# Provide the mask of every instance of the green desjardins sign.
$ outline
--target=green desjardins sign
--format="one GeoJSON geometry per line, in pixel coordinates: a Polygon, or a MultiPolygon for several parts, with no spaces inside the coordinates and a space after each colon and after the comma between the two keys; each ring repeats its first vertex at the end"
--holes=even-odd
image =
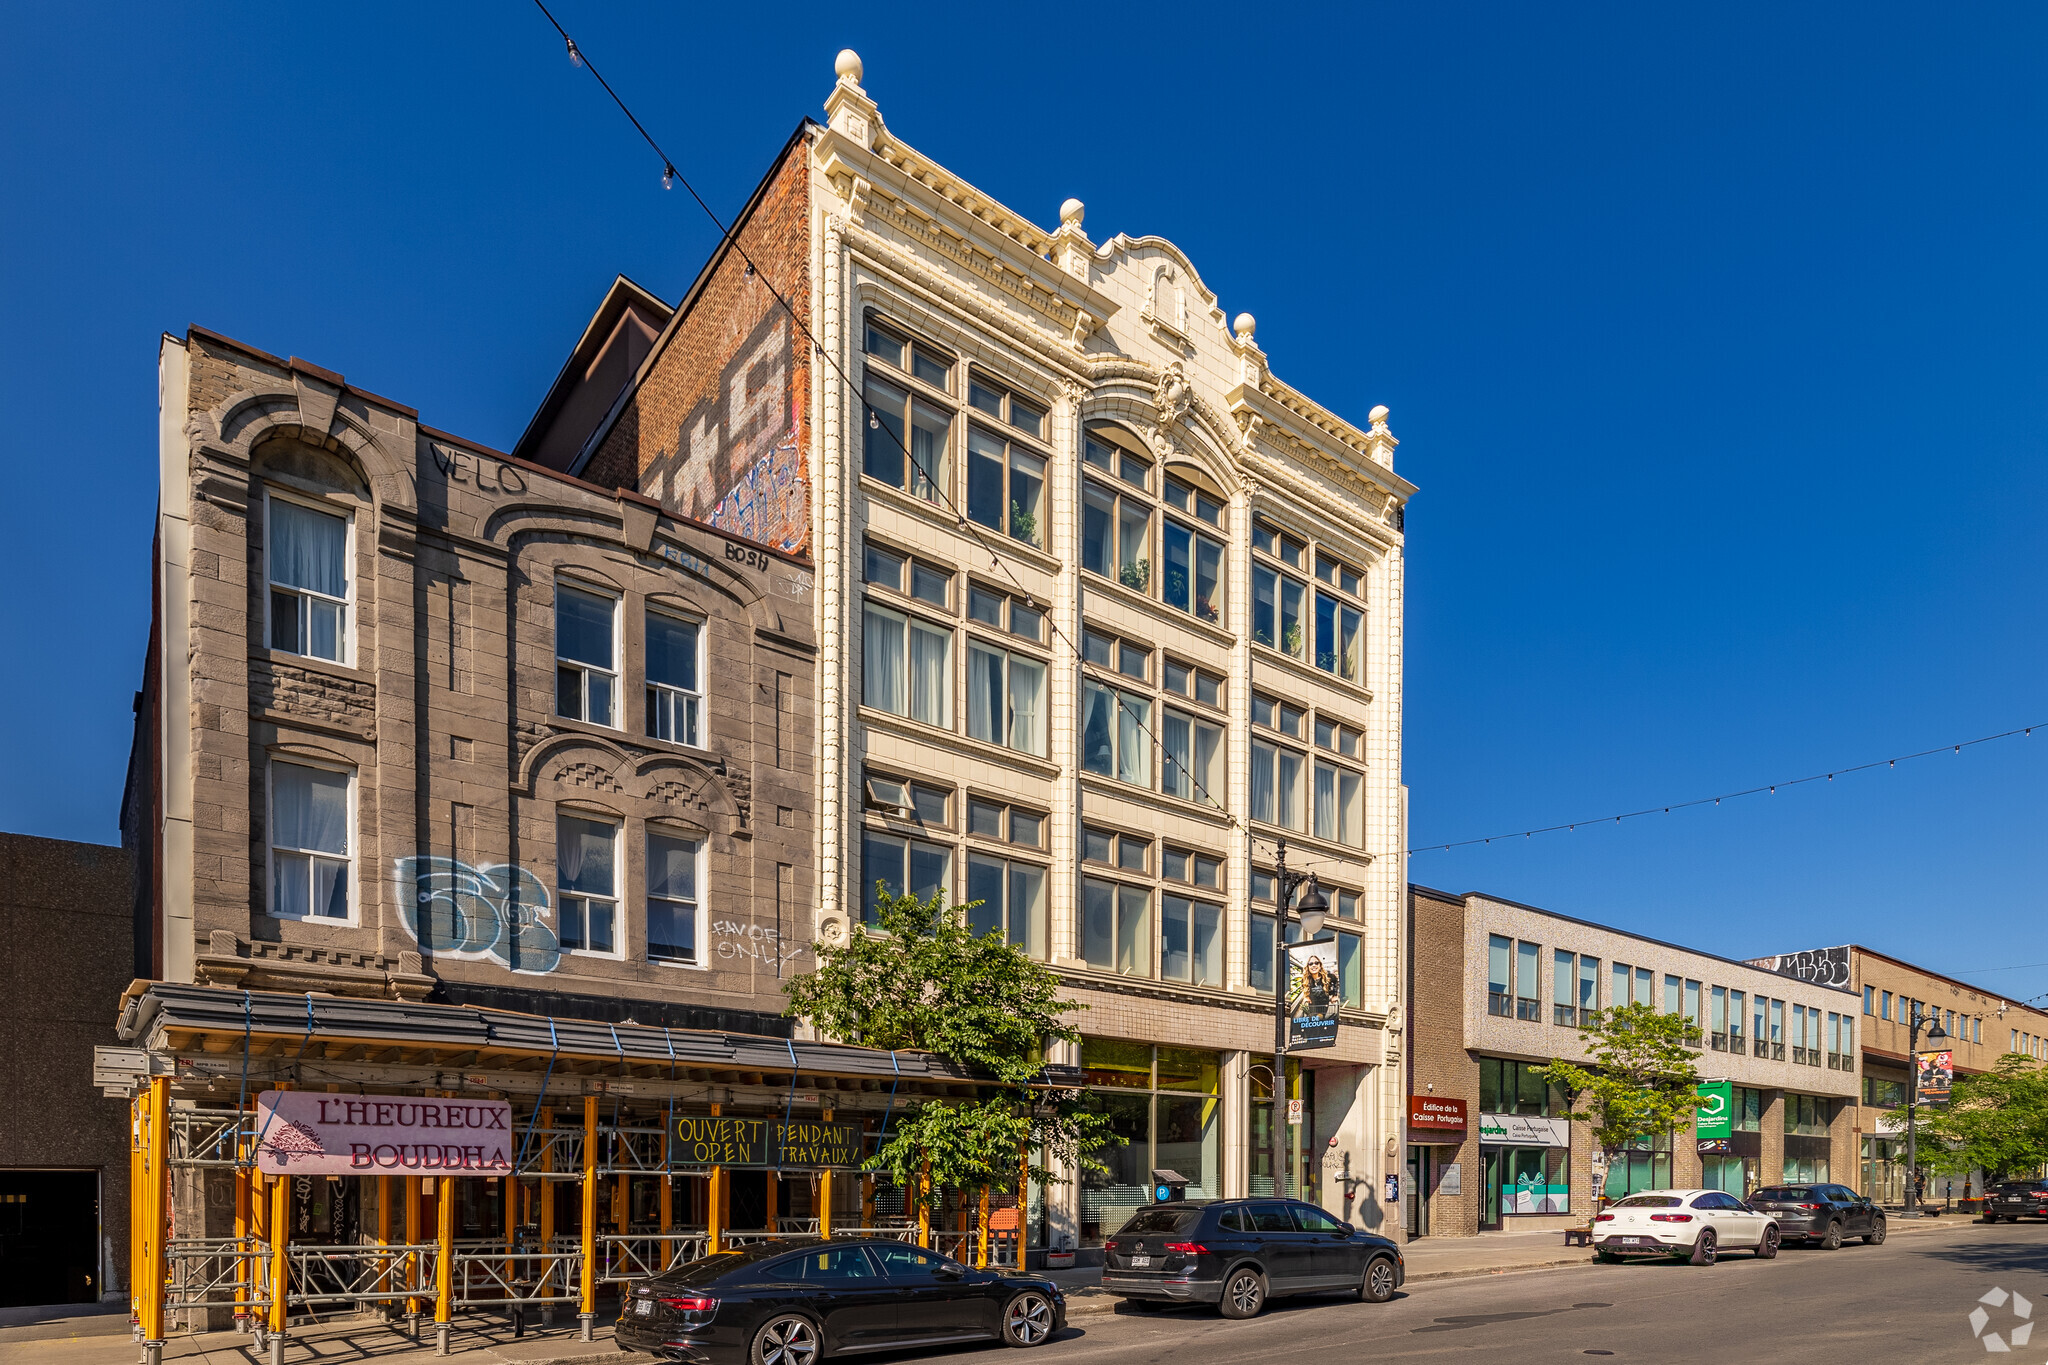
{"type": "Polygon", "coordinates": [[[1697,1086],[1696,1135],[1699,1140],[1729,1139],[1733,1130],[1733,1084],[1726,1081],[1702,1082],[1697,1086]]]}

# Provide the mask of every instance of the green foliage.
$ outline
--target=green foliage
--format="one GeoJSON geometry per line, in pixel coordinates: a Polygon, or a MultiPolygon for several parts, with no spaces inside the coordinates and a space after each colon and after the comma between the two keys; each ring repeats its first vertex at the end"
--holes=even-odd
{"type": "MultiPolygon", "coordinates": [[[[897,1108],[888,1137],[868,1167],[888,1171],[906,1192],[914,1192],[928,1162],[933,1195],[948,1186],[1015,1188],[1021,1168],[1019,1146],[1099,1171],[1088,1153],[1121,1140],[1110,1134],[1108,1117],[1087,1112],[1079,1091],[1048,1091],[1030,1084],[1040,1073],[1046,1043],[1080,1041],[1080,1030],[1065,1017],[1083,1007],[1061,1000],[1059,977],[992,931],[977,936],[942,891],[925,901],[913,895],[890,896],[884,888],[878,898],[876,927],[852,932],[846,945],[817,944],[818,969],[785,981],[786,1011],[827,1035],[864,1046],[931,1052],[987,1079],[976,1098],[905,1103],[897,1108]]],[[[1053,1178],[1049,1165],[1033,1164],[1030,1177],[1042,1185],[1053,1178]]]]}
{"type": "Polygon", "coordinates": [[[1149,561],[1144,558],[1139,558],[1131,563],[1123,565],[1119,572],[1119,578],[1124,586],[1141,592],[1145,590],[1149,581],[1149,561]]]}
{"type": "Polygon", "coordinates": [[[2029,1176],[2048,1163],[2048,1068],[2031,1058],[2017,1053],[2003,1055],[1990,1072],[1956,1076],[1946,1108],[1920,1108],[1918,1158],[1934,1171],[1959,1174],[1977,1168],[1991,1178],[2029,1176]]]}
{"type": "Polygon", "coordinates": [[[1610,1159],[1630,1146],[1691,1125],[1697,1102],[1697,1034],[1691,1020],[1637,1003],[1594,1012],[1582,1030],[1584,1044],[1593,1060],[1589,1067],[1559,1060],[1535,1071],[1564,1092],[1575,1109],[1564,1117],[1591,1124],[1595,1139],[1610,1159]]]}
{"type": "Polygon", "coordinates": [[[1018,501],[1012,500],[1010,505],[1011,533],[1013,537],[1020,538],[1034,545],[1038,545],[1038,520],[1036,514],[1024,511],[1018,501]]]}

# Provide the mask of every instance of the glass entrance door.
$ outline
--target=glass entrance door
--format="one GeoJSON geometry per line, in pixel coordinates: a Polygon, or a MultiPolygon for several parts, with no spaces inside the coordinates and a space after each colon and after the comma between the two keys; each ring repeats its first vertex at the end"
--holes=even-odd
{"type": "Polygon", "coordinates": [[[1430,1167],[1430,1150],[1426,1147],[1410,1146],[1405,1181],[1402,1192],[1404,1207],[1404,1224],[1408,1236],[1413,1238],[1427,1235],[1427,1198],[1430,1167]]]}
{"type": "Polygon", "coordinates": [[[1481,1157],[1482,1170],[1481,1177],[1479,1227],[1481,1231],[1498,1230],[1502,1225],[1500,1196],[1503,1153],[1499,1150],[1482,1148],[1481,1157]]]}

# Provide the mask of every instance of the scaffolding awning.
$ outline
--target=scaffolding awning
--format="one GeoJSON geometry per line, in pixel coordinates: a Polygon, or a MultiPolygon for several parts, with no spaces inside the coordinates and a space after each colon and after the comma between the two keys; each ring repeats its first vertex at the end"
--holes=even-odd
{"type": "Polygon", "coordinates": [[[868,1048],[837,1043],[549,1017],[498,1009],[139,981],[126,994],[117,1031],[122,1042],[160,1056],[258,1059],[271,1062],[377,1064],[505,1073],[551,1071],[557,1079],[574,1076],[748,1084],[813,1084],[836,1088],[960,1093],[988,1079],[932,1053],[868,1048]]]}

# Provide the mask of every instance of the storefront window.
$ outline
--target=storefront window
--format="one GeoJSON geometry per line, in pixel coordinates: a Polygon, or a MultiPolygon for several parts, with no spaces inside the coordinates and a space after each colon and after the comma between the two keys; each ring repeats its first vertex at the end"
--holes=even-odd
{"type": "Polygon", "coordinates": [[[1545,1116],[1563,1113],[1566,1108],[1560,1095],[1555,1093],[1537,1073],[1539,1064],[1484,1057],[1480,1061],[1480,1110],[1484,1113],[1545,1116]]]}
{"type": "Polygon", "coordinates": [[[1616,1156],[1609,1168],[1604,1194],[1610,1201],[1639,1191],[1672,1187],[1670,1134],[1663,1134],[1652,1142],[1644,1142],[1616,1156]]]}
{"type": "Polygon", "coordinates": [[[1763,1094],[1758,1090],[1746,1088],[1737,1088],[1734,1095],[1733,1129],[1737,1131],[1760,1132],[1762,1115],[1765,1105],[1763,1094]]]}
{"type": "Polygon", "coordinates": [[[1171,1169],[1188,1178],[1188,1197],[1207,1198],[1220,1194],[1219,1054],[1110,1039],[1084,1039],[1082,1057],[1091,1110],[1111,1116],[1112,1130],[1127,1142],[1094,1153],[1107,1172],[1084,1172],[1081,1196],[1082,1245],[1097,1246],[1150,1198],[1150,1172],[1155,1168],[1171,1169]]]}
{"type": "Polygon", "coordinates": [[[1504,1214],[1569,1213],[1569,1149],[1545,1148],[1504,1148],[1500,1166],[1502,1182],[1500,1204],[1504,1214]]]}

